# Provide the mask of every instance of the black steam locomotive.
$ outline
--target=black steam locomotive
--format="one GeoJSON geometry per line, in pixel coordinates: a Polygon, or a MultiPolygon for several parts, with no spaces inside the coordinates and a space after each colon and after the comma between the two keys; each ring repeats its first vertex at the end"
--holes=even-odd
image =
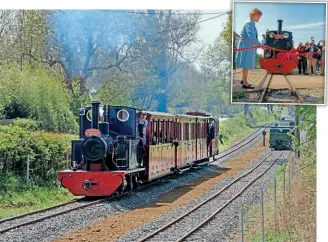
{"type": "MultiPolygon", "coordinates": [[[[283,20],[278,20],[278,29],[276,30],[268,30],[266,33],[266,45],[284,51],[290,51],[293,47],[294,45],[293,36],[292,32],[288,31],[282,30],[282,24],[283,20]]],[[[273,54],[270,50],[266,50],[264,54],[266,59],[267,58],[271,58],[273,54]]]]}

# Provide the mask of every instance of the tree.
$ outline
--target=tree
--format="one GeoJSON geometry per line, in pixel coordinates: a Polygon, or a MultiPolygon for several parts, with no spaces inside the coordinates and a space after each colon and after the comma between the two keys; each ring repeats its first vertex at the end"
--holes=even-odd
{"type": "Polygon", "coordinates": [[[232,12],[231,10],[228,14],[228,19],[226,23],[224,25],[224,30],[221,32],[220,37],[224,39],[226,43],[229,47],[231,49],[233,33],[232,35],[232,12]]]}
{"type": "Polygon", "coordinates": [[[145,39],[151,46],[150,50],[155,50],[155,52],[148,52],[148,56],[151,63],[147,63],[151,68],[151,76],[156,77],[158,79],[154,97],[157,103],[156,111],[167,112],[169,98],[169,94],[174,87],[174,83],[172,83],[173,76],[175,72],[182,68],[184,62],[191,63],[195,60],[200,53],[202,48],[197,45],[199,43],[198,34],[199,27],[198,22],[200,16],[197,12],[189,13],[185,15],[181,15],[179,11],[174,10],[160,11],[149,10],[148,13],[149,14],[147,24],[152,33],[145,39]]]}

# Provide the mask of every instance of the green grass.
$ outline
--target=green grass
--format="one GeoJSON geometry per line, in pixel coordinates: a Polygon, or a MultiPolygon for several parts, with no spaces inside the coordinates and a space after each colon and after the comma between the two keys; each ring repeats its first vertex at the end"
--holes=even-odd
{"type": "MultiPolygon", "coordinates": [[[[252,128],[248,126],[244,125],[242,129],[238,129],[236,126],[236,129],[232,130],[225,140],[224,138],[224,142],[223,146],[220,142],[219,146],[220,152],[229,148],[234,144],[240,140],[250,135],[254,132],[255,132],[257,128],[252,128]]],[[[263,121],[265,122],[259,122],[257,125],[259,126],[264,125],[268,123],[268,121],[263,121]]],[[[224,120],[226,121],[222,121],[220,125],[225,126],[224,123],[225,122],[229,121],[230,120],[224,120]]]]}
{"type": "MultiPolygon", "coordinates": [[[[260,224],[259,217],[260,211],[259,204],[255,204],[257,205],[247,206],[243,209],[245,213],[251,213],[250,218],[254,217],[256,225],[252,220],[246,221],[245,232],[244,230],[245,235],[249,236],[251,242],[255,242],[262,241],[262,236],[260,232],[260,224]],[[249,227],[258,226],[258,232],[252,233],[246,229],[249,227]]],[[[283,182],[284,170],[285,168],[286,180],[285,184],[286,188],[285,192],[287,197],[288,191],[288,167],[286,163],[277,169],[276,174],[276,180],[277,206],[283,202],[283,182]]],[[[280,230],[276,231],[269,228],[265,228],[265,241],[272,242],[284,242],[290,240],[290,235],[288,231],[280,230]]],[[[274,181],[272,181],[269,186],[267,194],[264,201],[265,207],[264,205],[264,210],[265,217],[272,216],[273,210],[274,198],[273,200],[274,194],[274,181]]]]}
{"type": "Polygon", "coordinates": [[[219,144],[220,146],[220,151],[221,151],[225,150],[229,148],[238,141],[248,136],[256,130],[249,127],[247,127],[241,132],[237,132],[233,134],[232,134],[230,138],[226,140],[224,140],[224,144],[219,144]]]}
{"type": "Polygon", "coordinates": [[[75,197],[70,194],[67,190],[63,188],[51,187],[36,187],[34,188],[30,188],[23,191],[6,192],[0,196],[0,219],[4,218],[11,215],[16,215],[41,209],[56,205],[57,204],[63,203],[73,199],[75,197]]]}
{"type": "MultiPolygon", "coordinates": [[[[265,241],[268,242],[283,242],[288,241],[290,240],[290,236],[288,232],[289,231],[278,231],[280,232],[274,231],[269,231],[265,233],[265,241]]],[[[261,242],[262,240],[262,236],[261,234],[257,234],[249,241],[254,242],[261,242]]]]}

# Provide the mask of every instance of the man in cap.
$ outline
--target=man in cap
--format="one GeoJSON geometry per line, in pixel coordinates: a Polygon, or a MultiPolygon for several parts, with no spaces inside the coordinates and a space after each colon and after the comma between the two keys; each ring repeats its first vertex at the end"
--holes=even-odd
{"type": "Polygon", "coordinates": [[[138,126],[139,144],[138,164],[138,167],[142,167],[143,165],[143,157],[145,152],[146,138],[146,130],[148,123],[147,119],[146,121],[147,115],[148,114],[144,111],[140,112],[139,113],[138,126]]]}

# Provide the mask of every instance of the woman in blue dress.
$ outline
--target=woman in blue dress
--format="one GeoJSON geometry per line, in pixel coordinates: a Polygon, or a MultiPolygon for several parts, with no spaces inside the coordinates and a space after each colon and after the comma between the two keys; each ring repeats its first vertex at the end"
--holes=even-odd
{"type": "MultiPolygon", "coordinates": [[[[258,40],[258,35],[257,30],[255,26],[255,22],[258,22],[262,15],[262,13],[259,9],[255,8],[250,12],[250,16],[244,25],[240,35],[244,38],[251,40],[253,43],[241,39],[238,44],[238,48],[242,48],[254,46],[256,42],[256,44],[262,46],[262,45],[258,40]]],[[[250,89],[254,88],[248,82],[247,78],[249,69],[255,69],[256,52],[256,48],[242,51],[238,51],[236,55],[236,65],[240,68],[242,68],[242,79],[241,83],[243,88],[247,88],[250,89]]]]}

